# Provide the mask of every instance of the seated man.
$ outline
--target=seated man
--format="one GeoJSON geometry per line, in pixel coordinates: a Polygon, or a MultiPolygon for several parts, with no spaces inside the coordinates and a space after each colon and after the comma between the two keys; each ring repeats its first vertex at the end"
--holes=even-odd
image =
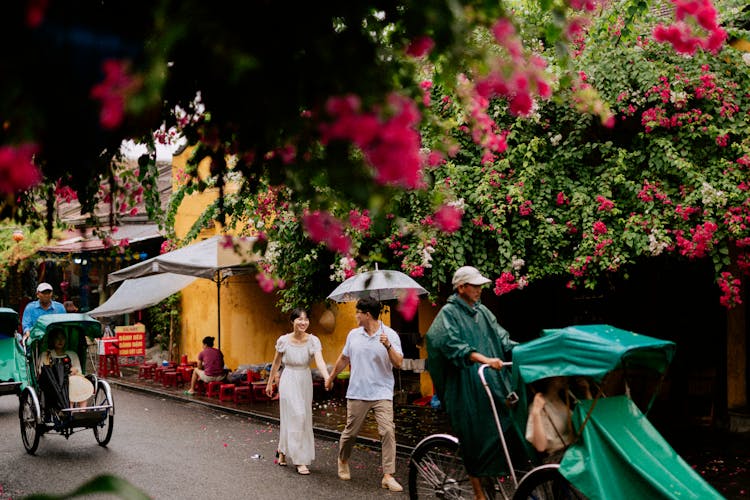
{"type": "Polygon", "coordinates": [[[226,376],[224,368],[224,358],[221,351],[213,347],[214,343],[214,337],[206,336],[203,340],[203,349],[198,356],[198,365],[193,371],[190,387],[184,394],[193,395],[196,383],[199,379],[205,383],[224,380],[226,376]]]}

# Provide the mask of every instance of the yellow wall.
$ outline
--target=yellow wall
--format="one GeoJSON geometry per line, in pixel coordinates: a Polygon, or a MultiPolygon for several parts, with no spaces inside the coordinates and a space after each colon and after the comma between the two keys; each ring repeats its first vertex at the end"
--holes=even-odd
{"type": "MultiPolygon", "coordinates": [[[[275,294],[262,292],[253,274],[230,277],[221,287],[221,329],[220,342],[227,366],[232,369],[244,364],[258,364],[271,362],[274,356],[276,339],[281,335],[290,332],[292,327],[288,314],[282,313],[275,305],[276,299],[275,294]]],[[[179,344],[179,354],[187,354],[190,360],[195,360],[202,347],[202,339],[206,336],[218,337],[217,328],[217,285],[208,279],[199,279],[182,291],[181,337],[179,344]]],[[[344,345],[348,332],[357,326],[354,314],[354,302],[330,305],[336,319],[335,327],[330,333],[319,324],[321,316],[326,310],[326,304],[319,304],[312,308],[309,331],[321,340],[324,358],[327,363],[334,364],[344,345]]],[[[183,238],[206,206],[214,201],[219,193],[215,190],[207,190],[201,193],[186,196],[179,208],[175,218],[175,232],[178,239],[183,238]]],[[[434,318],[437,308],[422,300],[419,309],[419,331],[424,334],[434,318]]],[[[189,147],[181,154],[173,158],[173,178],[178,179],[192,151],[189,147]]],[[[432,395],[432,384],[426,371],[421,378],[422,394],[432,395]]],[[[203,238],[221,234],[221,228],[217,226],[200,234],[203,238]]],[[[209,166],[206,162],[199,167],[199,174],[205,175],[209,166]]],[[[390,315],[386,311],[381,318],[385,324],[390,324],[390,315]]],[[[426,358],[424,344],[421,349],[421,357],[426,358]]],[[[338,284],[331,282],[331,290],[338,284]]]]}

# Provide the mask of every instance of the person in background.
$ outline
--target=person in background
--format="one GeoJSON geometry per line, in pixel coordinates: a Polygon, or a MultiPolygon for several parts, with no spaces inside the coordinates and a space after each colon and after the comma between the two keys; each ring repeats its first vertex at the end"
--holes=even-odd
{"type": "Polygon", "coordinates": [[[380,302],[372,298],[363,298],[356,303],[356,317],[359,327],[349,331],[343,350],[325,384],[326,389],[330,390],[337,375],[349,364],[350,376],[346,395],[347,403],[347,421],[339,441],[338,475],[341,480],[351,480],[350,470],[348,462],[358,434],[368,412],[372,409],[377,423],[382,445],[382,464],[383,476],[380,486],[391,491],[403,491],[403,487],[393,478],[396,468],[396,451],[395,428],[393,414],[393,396],[395,383],[393,369],[401,366],[403,355],[399,336],[396,332],[379,321],[381,306],[380,302]]]}
{"type": "Polygon", "coordinates": [[[288,459],[295,465],[299,474],[308,475],[310,472],[308,467],[315,457],[315,447],[312,420],[312,410],[313,388],[310,364],[313,359],[324,378],[328,379],[328,370],[322,355],[321,341],[315,336],[307,332],[310,323],[307,311],[301,308],[295,308],[289,316],[293,326],[293,331],[279,337],[276,343],[276,351],[266,388],[266,394],[271,397],[274,391],[274,383],[282,361],[285,367],[278,382],[280,422],[280,432],[278,448],[278,464],[284,466],[288,459]]]}
{"type": "Polygon", "coordinates": [[[24,310],[22,318],[22,330],[23,334],[19,341],[24,347],[31,329],[40,317],[47,314],[65,314],[66,310],[62,303],[52,300],[53,292],[53,288],[49,283],[43,282],[37,285],[36,293],[38,300],[29,302],[24,310]]]}
{"type": "Polygon", "coordinates": [[[203,349],[197,356],[198,364],[193,372],[189,389],[184,392],[188,395],[193,395],[196,383],[199,379],[205,383],[224,380],[226,375],[224,369],[224,357],[221,351],[213,347],[214,343],[214,337],[206,336],[203,340],[203,349]]]}
{"type": "MultiPolygon", "coordinates": [[[[495,370],[500,370],[515,344],[509,337],[508,332],[499,325],[493,313],[480,302],[482,286],[491,282],[474,267],[464,266],[455,271],[452,281],[455,292],[439,312],[426,334],[428,356],[427,366],[438,397],[447,412],[451,426],[460,441],[462,457],[474,491],[474,499],[485,499],[480,477],[498,476],[504,473],[507,467],[495,425],[491,406],[478,374],[480,364],[487,364],[495,370]]],[[[498,398],[504,399],[507,392],[499,377],[491,377],[487,374],[488,383],[498,398]]],[[[505,408],[504,400],[495,404],[499,408],[505,408]]],[[[501,372],[500,377],[507,376],[501,372]]]]}

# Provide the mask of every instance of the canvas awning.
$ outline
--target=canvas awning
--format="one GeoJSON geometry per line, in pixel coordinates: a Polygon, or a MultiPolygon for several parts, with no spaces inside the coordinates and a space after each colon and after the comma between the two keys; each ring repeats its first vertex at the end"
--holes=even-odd
{"type": "Polygon", "coordinates": [[[108,275],[108,285],[124,280],[162,274],[175,274],[212,280],[217,286],[217,325],[218,347],[221,348],[221,283],[231,276],[256,272],[254,264],[259,258],[258,252],[253,250],[253,245],[257,239],[253,237],[236,237],[229,235],[223,235],[212,237],[130,266],[108,275]]]}
{"type": "Polygon", "coordinates": [[[87,313],[91,316],[97,318],[111,317],[143,309],[155,305],[194,282],[198,278],[191,276],[166,273],[139,278],[126,280],[105,303],[87,313]]]}

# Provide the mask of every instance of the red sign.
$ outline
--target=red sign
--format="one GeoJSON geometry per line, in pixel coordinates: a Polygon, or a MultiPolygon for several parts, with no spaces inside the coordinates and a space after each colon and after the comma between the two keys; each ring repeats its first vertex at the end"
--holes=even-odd
{"type": "Polygon", "coordinates": [[[145,356],[145,325],[139,323],[129,326],[124,326],[116,327],[115,330],[117,337],[117,342],[119,346],[119,356],[123,357],[140,356],[145,356]]]}
{"type": "Polygon", "coordinates": [[[111,338],[103,338],[99,340],[100,344],[99,349],[99,353],[105,355],[118,355],[118,349],[117,345],[118,339],[109,337],[111,338]]]}

